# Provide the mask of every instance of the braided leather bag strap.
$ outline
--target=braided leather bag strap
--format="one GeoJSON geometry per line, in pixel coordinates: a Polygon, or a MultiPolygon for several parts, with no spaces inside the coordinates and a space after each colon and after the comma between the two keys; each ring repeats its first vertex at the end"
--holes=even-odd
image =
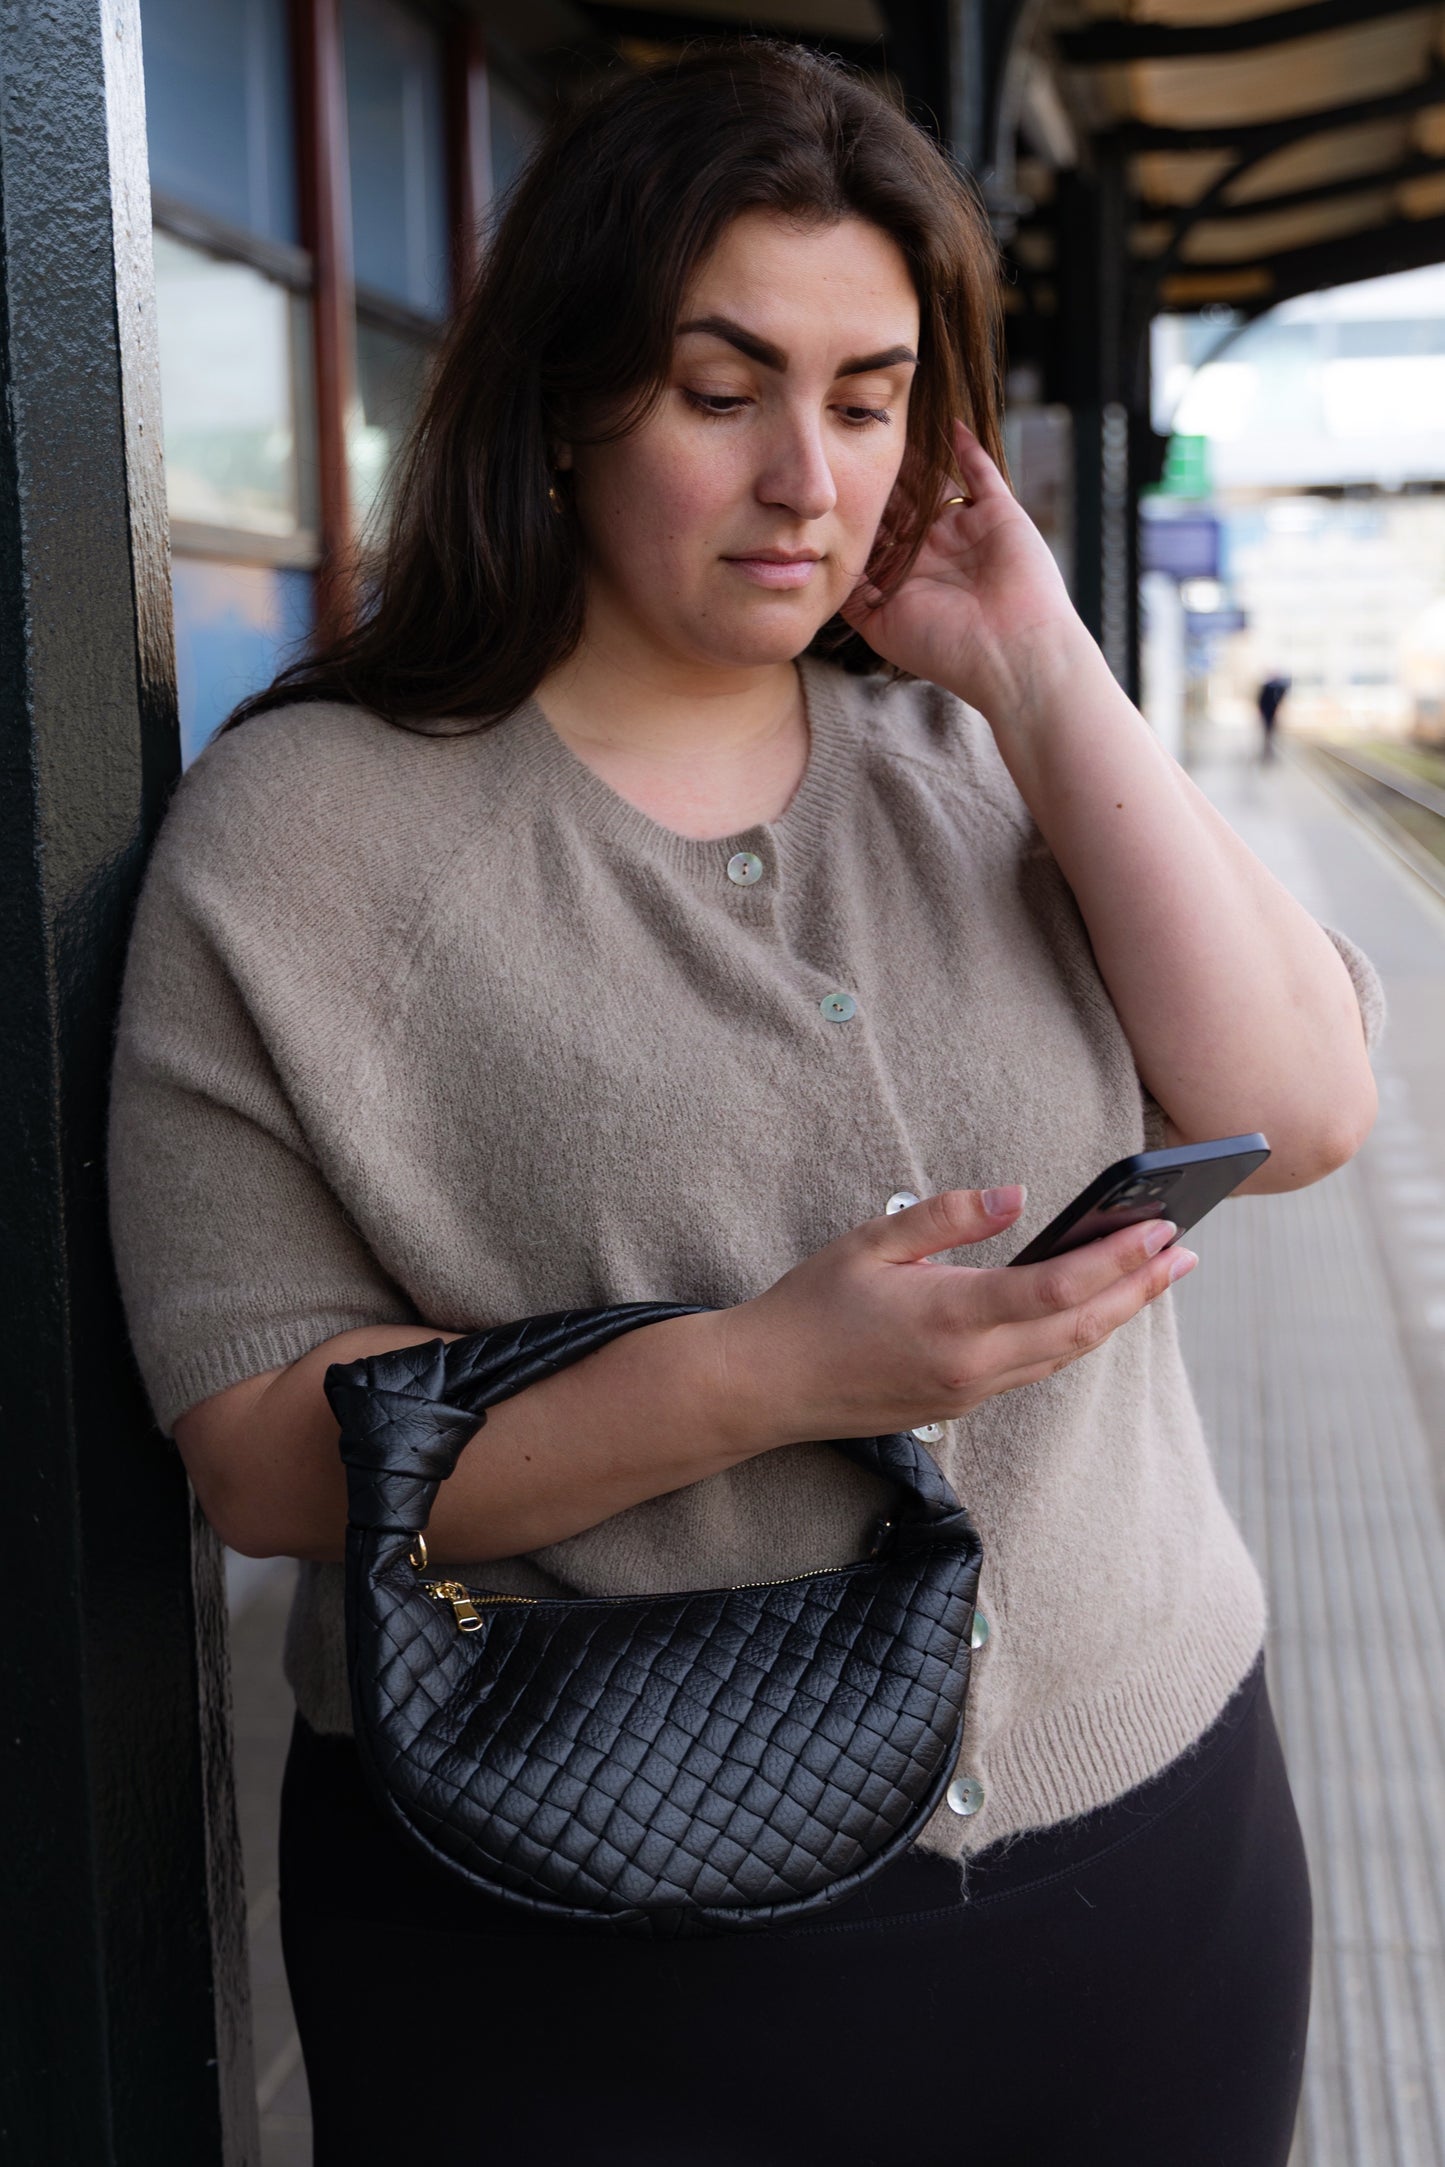
{"type": "MultiPolygon", "coordinates": [[[[451,1341],[435,1340],[328,1368],[324,1390],[341,1427],[341,1455],[348,1471],[349,1515],[353,1527],[418,1533],[426,1528],[439,1483],[453,1472],[463,1448],[485,1421],[487,1409],[608,1343],[622,1333],[677,1316],[699,1314],[707,1305],[635,1302],[545,1313],[501,1325],[451,1341]]],[[[895,1550],[958,1537],[970,1528],[957,1498],[928,1452],[909,1433],[829,1440],[840,1453],[896,1484],[901,1495],[893,1537],[895,1550]]]]}

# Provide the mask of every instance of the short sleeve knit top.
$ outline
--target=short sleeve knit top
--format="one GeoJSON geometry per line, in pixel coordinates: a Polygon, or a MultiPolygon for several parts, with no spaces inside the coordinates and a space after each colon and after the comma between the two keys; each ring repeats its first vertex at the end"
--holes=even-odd
{"type": "MultiPolygon", "coordinates": [[[[811,749],[802,783],[782,817],[712,841],[679,837],[621,798],[568,749],[534,701],[485,730],[409,734],[359,710],[317,702],[268,713],[214,742],[180,782],[147,874],[128,963],[114,1078],[110,1174],[114,1240],[134,1343],[159,1422],[350,1327],[403,1321],[467,1330],[556,1308],[654,1297],[719,1306],[743,1301],[897,1195],[1026,1180],[1027,1226],[955,1257],[1000,1264],[1106,1163],[1163,1139],[1071,893],[1006,772],[984,718],[935,686],[861,678],[803,661],[811,749]]],[[[1156,1772],[1202,1734],[1256,1658],[1266,1619],[1261,1581],[1217,1489],[1166,1295],[1083,1360],[946,1424],[934,1448],[982,1533],[988,1641],[975,1666],[960,1769],[982,1784],[983,1806],[965,1820],[941,1807],[921,1841],[952,1855],[1098,1806],[1156,1772]]],[[[634,1593],[778,1577],[860,1556],[886,1495],[824,1445],[799,1443],[636,1507],[549,1548],[463,1575],[514,1593],[634,1593]]],[[[324,1733],[349,1729],[340,1565],[301,1565],[286,1666],[302,1714],[324,1733]]],[[[1337,934],[1373,1039],[1383,1004],[1370,964],[1337,934]]]]}

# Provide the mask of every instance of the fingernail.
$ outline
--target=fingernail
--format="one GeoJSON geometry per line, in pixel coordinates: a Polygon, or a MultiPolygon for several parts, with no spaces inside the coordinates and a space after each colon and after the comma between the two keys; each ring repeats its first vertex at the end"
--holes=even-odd
{"type": "Polygon", "coordinates": [[[982,1203],[987,1214],[996,1217],[1005,1217],[1016,1213],[1021,1209],[1027,1193],[1025,1186],[1016,1184],[987,1189],[982,1193],[982,1203]]]}
{"type": "Polygon", "coordinates": [[[1197,1255],[1187,1250],[1180,1249],[1175,1251],[1169,1262],[1169,1280],[1171,1284],[1184,1276],[1193,1269],[1199,1261],[1197,1255]]]}
{"type": "Polygon", "coordinates": [[[1145,1237],[1145,1253],[1149,1256],[1155,1255],[1173,1239],[1177,1232],[1177,1228],[1175,1224],[1166,1220],[1151,1222],[1145,1237]]]}

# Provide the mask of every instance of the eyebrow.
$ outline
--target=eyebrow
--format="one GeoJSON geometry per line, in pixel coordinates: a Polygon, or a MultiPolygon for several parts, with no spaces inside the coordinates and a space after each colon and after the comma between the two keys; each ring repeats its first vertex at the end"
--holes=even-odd
{"type": "MultiPolygon", "coordinates": [[[[786,372],[788,358],[782,349],[750,332],[746,328],[723,316],[709,316],[688,321],[678,327],[677,336],[702,332],[721,339],[758,364],[780,372],[786,372]]],[[[916,363],[917,355],[908,345],[899,345],[874,354],[845,360],[835,373],[839,377],[867,374],[903,363],[916,363]]]]}

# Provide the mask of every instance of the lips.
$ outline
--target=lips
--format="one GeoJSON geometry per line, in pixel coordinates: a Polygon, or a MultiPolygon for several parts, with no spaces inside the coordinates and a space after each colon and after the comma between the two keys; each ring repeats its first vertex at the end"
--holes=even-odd
{"type": "Polygon", "coordinates": [[[821,559],[817,552],[787,552],[770,549],[727,556],[722,560],[756,585],[777,590],[797,589],[807,585],[821,559]]]}

